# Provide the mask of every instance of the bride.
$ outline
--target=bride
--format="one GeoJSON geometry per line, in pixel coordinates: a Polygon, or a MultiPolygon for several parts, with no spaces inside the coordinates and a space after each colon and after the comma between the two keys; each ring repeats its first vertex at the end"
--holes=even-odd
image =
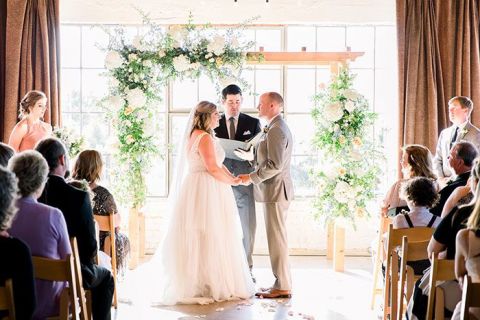
{"type": "Polygon", "coordinates": [[[213,131],[219,124],[219,115],[216,105],[207,101],[201,101],[191,112],[183,140],[175,179],[172,188],[170,220],[162,244],[146,267],[149,271],[141,268],[138,272],[149,277],[141,289],[144,293],[146,288],[151,288],[149,300],[152,304],[170,305],[180,303],[190,304],[195,303],[204,304],[216,301],[250,298],[253,294],[254,288],[242,243],[242,232],[234,196],[230,185],[237,185],[242,181],[230,173],[223,165],[225,154],[214,135],[213,131]]]}

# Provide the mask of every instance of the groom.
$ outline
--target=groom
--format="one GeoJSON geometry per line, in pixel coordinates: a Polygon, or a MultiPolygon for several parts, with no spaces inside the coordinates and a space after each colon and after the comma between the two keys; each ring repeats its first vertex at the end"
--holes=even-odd
{"type": "Polygon", "coordinates": [[[263,289],[255,295],[267,298],[291,297],[291,278],[288,257],[288,250],[286,221],[289,205],[294,197],[293,186],[290,171],[290,165],[293,145],[291,132],[280,114],[284,104],[282,96],[274,91],[261,94],[258,107],[259,117],[266,119],[269,125],[264,129],[264,137],[255,148],[255,169],[252,173],[239,176],[244,184],[254,183],[255,201],[263,203],[268,245],[272,269],[276,280],[273,286],[267,289],[263,289]]]}
{"type": "MultiPolygon", "coordinates": [[[[250,139],[260,132],[260,121],[257,119],[240,112],[241,105],[243,100],[241,88],[236,85],[232,84],[225,87],[222,91],[222,102],[225,112],[222,116],[219,122],[219,126],[214,130],[218,138],[246,141],[250,139]]],[[[232,187],[234,193],[239,214],[243,232],[243,244],[248,263],[251,271],[253,265],[252,255],[254,246],[256,227],[256,217],[254,195],[252,185],[241,185],[232,187]]],[[[237,160],[226,158],[224,164],[232,174],[236,175],[249,173],[253,171],[253,168],[248,161],[237,160]]]]}

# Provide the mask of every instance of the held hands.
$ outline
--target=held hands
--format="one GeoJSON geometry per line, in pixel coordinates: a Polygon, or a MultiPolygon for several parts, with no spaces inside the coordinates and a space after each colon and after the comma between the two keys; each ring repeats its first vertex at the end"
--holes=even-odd
{"type": "Polygon", "coordinates": [[[238,175],[238,178],[241,179],[241,184],[247,186],[251,184],[252,182],[250,176],[247,174],[242,174],[238,175]]]}

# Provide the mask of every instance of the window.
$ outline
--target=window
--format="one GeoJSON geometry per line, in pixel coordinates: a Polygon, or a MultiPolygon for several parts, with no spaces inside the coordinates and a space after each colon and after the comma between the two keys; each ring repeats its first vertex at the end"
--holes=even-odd
{"type": "MultiPolygon", "coordinates": [[[[368,98],[371,108],[380,114],[374,131],[384,145],[388,161],[386,165],[386,175],[394,179],[396,167],[396,144],[396,109],[397,101],[396,35],[394,26],[339,25],[333,26],[297,26],[253,27],[244,31],[246,38],[257,41],[256,50],[263,46],[265,51],[300,51],[304,46],[307,51],[342,51],[349,47],[354,51],[364,51],[365,55],[350,64],[352,71],[357,74],[354,85],[357,90],[368,98]]],[[[62,25],[61,53],[62,119],[63,125],[71,128],[86,138],[89,147],[99,149],[104,155],[108,167],[111,161],[109,143],[112,133],[110,127],[104,120],[104,112],[97,104],[107,91],[107,79],[103,77],[105,53],[98,48],[106,45],[108,38],[103,28],[88,25],[62,25]]],[[[328,82],[330,75],[328,66],[294,66],[256,65],[243,71],[243,76],[251,86],[252,94],[244,93],[243,112],[257,116],[258,95],[266,91],[277,91],[284,95],[286,103],[284,114],[295,140],[292,164],[292,173],[297,196],[309,196],[315,191],[308,178],[308,168],[317,163],[317,156],[309,144],[314,130],[310,115],[311,97],[318,92],[319,84],[328,82]]],[[[150,197],[164,197],[168,195],[168,184],[171,179],[178,154],[178,142],[184,130],[189,111],[199,100],[207,100],[218,103],[220,99],[213,84],[206,76],[196,80],[175,81],[165,88],[164,99],[158,106],[157,121],[163,150],[168,157],[155,159],[154,166],[147,176],[147,183],[150,197]]],[[[126,27],[126,34],[131,38],[139,32],[139,27],[126,27]]]]}

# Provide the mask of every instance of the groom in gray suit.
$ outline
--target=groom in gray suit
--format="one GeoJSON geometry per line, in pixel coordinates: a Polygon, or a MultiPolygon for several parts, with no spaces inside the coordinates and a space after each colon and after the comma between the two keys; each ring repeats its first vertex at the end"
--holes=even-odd
{"type": "MultiPolygon", "coordinates": [[[[240,112],[241,105],[243,100],[241,88],[236,85],[232,84],[225,87],[222,91],[222,103],[225,111],[220,120],[219,125],[215,130],[216,136],[220,138],[242,141],[247,141],[254,137],[260,130],[260,120],[240,112]]],[[[243,244],[249,266],[251,271],[253,265],[253,261],[252,257],[254,246],[256,227],[256,219],[255,204],[253,190],[253,186],[238,185],[232,187],[236,201],[242,227],[243,235],[243,244]]],[[[244,161],[225,158],[224,164],[232,174],[237,175],[250,173],[254,169],[248,161],[244,161]]]]}
{"type": "Polygon", "coordinates": [[[268,121],[268,125],[264,130],[264,135],[255,148],[255,169],[251,174],[239,176],[244,184],[254,183],[255,201],[263,203],[268,245],[272,269],[276,280],[272,288],[262,289],[255,295],[270,298],[291,297],[291,281],[290,268],[288,260],[288,249],[286,219],[289,206],[294,197],[293,186],[290,171],[290,167],[293,145],[291,132],[280,114],[284,104],[282,96],[275,92],[261,94],[258,107],[260,117],[268,121]]]}
{"type": "Polygon", "coordinates": [[[478,150],[480,147],[480,130],[470,122],[470,116],[473,109],[473,103],[470,98],[463,96],[457,96],[450,99],[448,103],[449,107],[449,118],[453,125],[441,131],[437,145],[435,157],[433,161],[434,168],[439,178],[445,182],[451,177],[453,173],[448,161],[448,156],[453,145],[457,142],[463,140],[471,142],[478,150]]]}

